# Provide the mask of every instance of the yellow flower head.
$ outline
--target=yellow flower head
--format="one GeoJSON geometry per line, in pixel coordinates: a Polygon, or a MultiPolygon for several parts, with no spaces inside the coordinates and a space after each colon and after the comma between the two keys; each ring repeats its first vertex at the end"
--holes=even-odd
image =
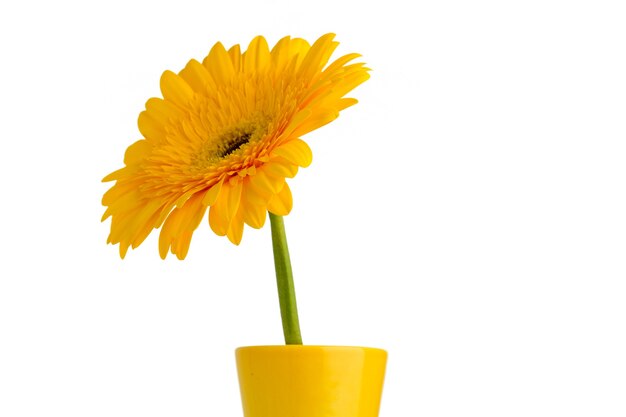
{"type": "Polygon", "coordinates": [[[134,143],[125,151],[124,167],[105,177],[103,181],[117,181],[103,196],[102,204],[107,207],[102,220],[112,217],[108,243],[119,244],[120,257],[124,257],[129,247],[137,248],[154,228],[162,227],[159,239],[160,256],[165,259],[168,249],[180,259],[184,259],[188,251],[192,235],[209,208],[209,225],[217,235],[226,236],[236,245],[241,241],[245,223],[254,228],[262,228],[268,211],[278,215],[288,215],[292,206],[292,195],[284,179],[294,177],[299,167],[307,167],[312,161],[311,150],[301,136],[334,120],[342,110],[356,103],[356,99],[344,98],[347,93],[370,77],[362,63],[348,64],[359,54],[348,54],[326,65],[337,44],[332,33],[321,37],[311,46],[303,39],[283,38],[270,50],[265,39],[259,36],[252,40],[247,51],[242,53],[238,44],[227,51],[221,43],[216,44],[202,63],[192,59],[178,74],[166,70],[161,77],[160,86],[163,98],[150,98],[138,120],[138,127],[144,138],[134,143]]]}

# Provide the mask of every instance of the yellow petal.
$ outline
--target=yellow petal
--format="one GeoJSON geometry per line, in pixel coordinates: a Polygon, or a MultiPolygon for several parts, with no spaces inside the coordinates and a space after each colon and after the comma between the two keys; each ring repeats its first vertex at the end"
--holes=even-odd
{"type": "Polygon", "coordinates": [[[268,204],[268,209],[272,214],[283,216],[288,215],[292,208],[293,203],[292,196],[289,186],[285,183],[282,189],[279,193],[274,195],[270,200],[268,204]]]}
{"type": "Polygon", "coordinates": [[[300,139],[296,138],[282,145],[274,150],[273,153],[284,158],[290,162],[301,167],[308,167],[312,161],[312,153],[310,148],[307,143],[300,139]]]}
{"type": "MultiPolygon", "coordinates": [[[[130,235],[133,242],[137,239],[137,236],[143,228],[149,225],[153,228],[155,227],[155,223],[160,213],[160,209],[164,206],[165,202],[159,199],[152,199],[154,200],[149,200],[144,203],[145,205],[139,207],[137,213],[132,216],[132,222],[129,224],[128,229],[130,235]]],[[[137,244],[132,247],[138,246],[137,244]]]]}
{"type": "Polygon", "coordinates": [[[319,38],[311,47],[301,65],[300,75],[306,79],[310,79],[323,68],[338,45],[338,42],[333,42],[334,34],[330,33],[319,38]]]}
{"type": "Polygon", "coordinates": [[[132,242],[132,248],[134,249],[138,247],[147,237],[156,226],[156,222],[161,212],[155,212],[151,218],[138,230],[132,242]]]}
{"type": "Polygon", "coordinates": [[[224,181],[222,180],[221,180],[210,188],[206,194],[202,202],[204,205],[208,206],[212,206],[216,201],[219,195],[224,181]]]}
{"type": "Polygon", "coordinates": [[[244,224],[241,213],[239,211],[236,216],[232,220],[227,233],[228,238],[233,244],[238,245],[240,244],[243,234],[244,224]]]}
{"type": "Polygon", "coordinates": [[[174,208],[165,221],[161,230],[159,237],[159,252],[162,259],[165,259],[172,243],[175,235],[179,234],[180,224],[182,221],[182,216],[180,216],[181,208],[174,208]]]}
{"type": "Polygon", "coordinates": [[[240,71],[241,65],[241,57],[240,46],[237,44],[233,46],[228,50],[228,53],[232,62],[233,67],[236,72],[240,71]]]}
{"type": "Polygon", "coordinates": [[[241,198],[242,186],[242,182],[240,181],[233,185],[226,183],[221,187],[221,191],[215,203],[211,206],[209,214],[209,223],[213,231],[220,236],[224,236],[228,231],[231,222],[238,210],[241,198]]]}
{"type": "Polygon", "coordinates": [[[263,227],[265,223],[267,216],[267,209],[262,206],[252,206],[246,205],[243,214],[243,218],[244,222],[255,229],[259,229],[263,227]]]}
{"type": "Polygon", "coordinates": [[[361,68],[360,70],[352,73],[341,78],[340,82],[336,83],[333,88],[333,93],[335,97],[341,97],[358,86],[370,78],[370,74],[361,68]]]}
{"type": "Polygon", "coordinates": [[[220,199],[217,204],[211,206],[209,212],[209,224],[214,233],[220,236],[225,236],[228,230],[229,225],[226,218],[225,214],[226,212],[223,204],[219,204],[220,199]]]}
{"type": "Polygon", "coordinates": [[[190,231],[194,231],[198,227],[202,220],[206,211],[206,206],[202,203],[205,192],[200,192],[193,195],[185,204],[182,208],[182,216],[184,216],[184,219],[181,225],[184,229],[190,231]]]}
{"type": "Polygon", "coordinates": [[[353,98],[343,98],[339,100],[335,103],[335,108],[340,111],[358,103],[358,100],[357,100],[353,98]]]}
{"type": "Polygon", "coordinates": [[[228,202],[229,220],[233,219],[239,209],[243,187],[243,181],[237,177],[233,177],[236,181],[229,181],[229,186],[230,190],[228,196],[228,202]]]}
{"type": "Polygon", "coordinates": [[[180,117],[182,113],[180,109],[171,103],[162,99],[158,98],[151,98],[145,103],[146,110],[150,116],[152,118],[163,126],[164,126],[168,123],[170,119],[180,117]]]}
{"type": "Polygon", "coordinates": [[[213,81],[209,73],[205,67],[196,60],[190,60],[186,66],[179,74],[189,85],[191,88],[197,92],[202,92],[206,91],[207,84],[212,84],[213,81]]]}
{"type": "Polygon", "coordinates": [[[327,109],[319,109],[318,113],[315,114],[308,118],[299,126],[291,134],[296,137],[300,137],[307,133],[312,131],[331,122],[336,119],[339,115],[339,110],[332,108],[327,109]]]}
{"type": "Polygon", "coordinates": [[[165,137],[165,133],[164,128],[159,122],[151,117],[147,111],[140,112],[138,119],[138,127],[143,136],[147,139],[153,141],[157,143],[164,141],[165,137]]]}
{"type": "Polygon", "coordinates": [[[331,74],[336,71],[341,70],[344,65],[350,61],[357,58],[361,56],[360,54],[356,53],[350,53],[339,58],[334,61],[323,71],[325,75],[331,74]]]}
{"type": "Polygon", "coordinates": [[[184,260],[187,254],[189,249],[192,236],[192,233],[188,231],[184,231],[178,236],[176,240],[172,245],[172,252],[176,255],[179,260],[184,260]]]}
{"type": "Polygon", "coordinates": [[[258,195],[263,196],[267,196],[267,200],[273,194],[279,191],[282,186],[284,182],[284,176],[282,180],[271,177],[267,175],[264,171],[264,166],[257,168],[257,173],[253,176],[249,177],[250,185],[255,191],[258,195]]]}
{"type": "Polygon", "coordinates": [[[281,138],[285,138],[289,139],[292,135],[291,134],[311,116],[312,112],[311,108],[303,108],[294,115],[291,119],[286,127],[281,134],[281,138]]]}
{"type": "Polygon", "coordinates": [[[167,100],[181,107],[186,107],[193,97],[193,90],[181,77],[169,70],[163,73],[160,84],[163,97],[167,100]]]}
{"type": "Polygon", "coordinates": [[[172,253],[176,254],[179,259],[184,259],[187,253],[189,242],[194,231],[200,223],[206,211],[206,206],[202,205],[203,193],[197,193],[188,200],[182,207],[174,209],[170,214],[165,222],[159,238],[159,248],[160,254],[163,259],[166,257],[168,249],[171,245],[172,253]]]}
{"type": "Polygon", "coordinates": [[[241,206],[240,210],[242,214],[243,221],[251,227],[259,229],[264,225],[267,215],[267,202],[269,198],[260,197],[256,192],[254,188],[250,186],[250,179],[246,178],[244,181],[244,185],[242,193],[241,206]]]}
{"type": "MultiPolygon", "coordinates": [[[[280,157],[275,157],[272,161],[267,163],[263,165],[263,169],[266,174],[271,177],[275,179],[286,178],[292,178],[296,175],[298,170],[298,166],[287,161],[280,157]]],[[[279,186],[275,186],[274,189],[278,190],[279,186]]]]}
{"type": "Polygon", "coordinates": [[[228,53],[220,42],[219,42],[214,45],[209,54],[204,60],[203,64],[208,70],[212,77],[220,84],[227,84],[232,79],[234,72],[233,64],[228,53]]]}
{"type": "Polygon", "coordinates": [[[257,70],[262,70],[269,63],[270,57],[269,47],[264,37],[258,36],[251,41],[247,50],[243,56],[244,66],[244,71],[250,73],[257,70]]]}
{"type": "Polygon", "coordinates": [[[107,182],[116,180],[120,180],[122,178],[130,175],[137,170],[136,168],[132,169],[128,167],[124,167],[124,168],[119,169],[109,174],[102,179],[102,182],[107,182]]]}
{"type": "Polygon", "coordinates": [[[286,36],[278,41],[276,45],[272,49],[270,53],[271,57],[272,67],[278,70],[282,69],[288,62],[289,56],[289,45],[291,40],[289,36],[286,36]]]}
{"type": "Polygon", "coordinates": [[[309,43],[305,40],[301,38],[295,38],[291,40],[289,47],[290,51],[290,56],[295,57],[295,68],[298,69],[305,58],[310,49],[309,43]]]}
{"type": "Polygon", "coordinates": [[[111,229],[109,237],[109,242],[116,243],[125,242],[130,244],[131,239],[129,238],[128,229],[127,225],[132,221],[132,217],[136,210],[137,209],[122,213],[117,213],[117,215],[112,218],[111,225],[111,229]]]}
{"type": "Polygon", "coordinates": [[[119,250],[120,258],[123,259],[124,259],[127,253],[127,251],[130,245],[130,243],[126,242],[120,242],[119,245],[119,250]]]}

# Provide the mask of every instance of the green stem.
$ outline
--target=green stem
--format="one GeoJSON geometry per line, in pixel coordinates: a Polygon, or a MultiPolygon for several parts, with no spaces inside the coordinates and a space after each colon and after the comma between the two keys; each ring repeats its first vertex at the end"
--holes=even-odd
{"type": "Polygon", "coordinates": [[[285,231],[283,217],[269,213],[271,225],[272,239],[275,266],[280,308],[285,342],[287,345],[294,344],[302,345],[302,340],[300,330],[292,271],[285,231]]]}

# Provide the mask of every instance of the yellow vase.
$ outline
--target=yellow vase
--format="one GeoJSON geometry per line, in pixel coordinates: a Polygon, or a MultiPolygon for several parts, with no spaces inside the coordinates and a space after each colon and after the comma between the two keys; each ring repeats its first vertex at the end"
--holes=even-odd
{"type": "Polygon", "coordinates": [[[380,404],[387,354],[384,350],[374,348],[329,346],[287,345],[283,346],[265,346],[243,347],[236,350],[236,356],[244,417],[377,417],[380,404]]]}

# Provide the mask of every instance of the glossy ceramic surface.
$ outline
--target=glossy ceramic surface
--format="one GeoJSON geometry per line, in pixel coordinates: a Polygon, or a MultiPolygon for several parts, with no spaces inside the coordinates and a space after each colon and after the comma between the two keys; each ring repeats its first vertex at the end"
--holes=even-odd
{"type": "Polygon", "coordinates": [[[236,350],[236,356],[243,407],[245,417],[377,417],[380,404],[387,354],[384,350],[372,348],[357,347],[288,345],[286,346],[266,346],[244,347],[236,350]]]}

